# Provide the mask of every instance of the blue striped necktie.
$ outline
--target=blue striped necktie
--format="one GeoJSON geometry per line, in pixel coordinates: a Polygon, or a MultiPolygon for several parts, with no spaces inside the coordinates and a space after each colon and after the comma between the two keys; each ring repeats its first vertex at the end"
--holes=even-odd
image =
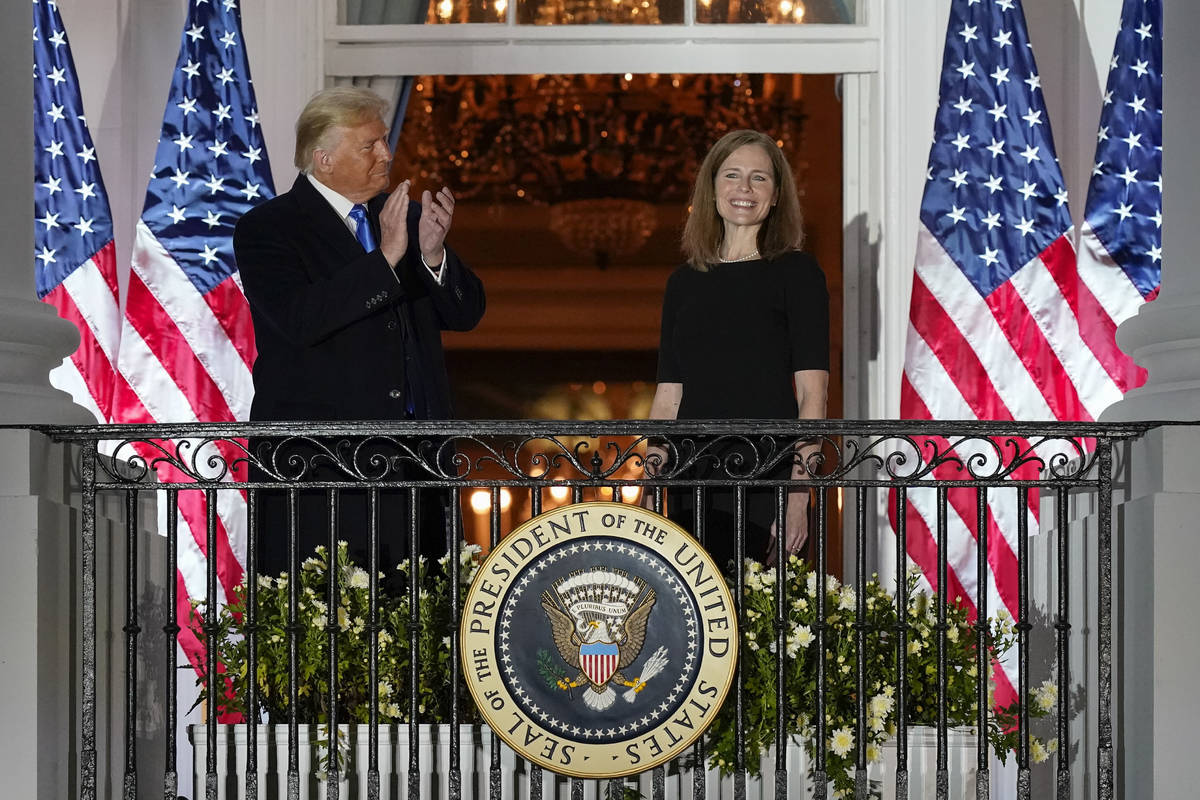
{"type": "Polygon", "coordinates": [[[366,207],[362,204],[355,204],[348,215],[356,224],[355,236],[366,252],[370,252],[376,249],[376,243],[366,215],[366,207]]]}

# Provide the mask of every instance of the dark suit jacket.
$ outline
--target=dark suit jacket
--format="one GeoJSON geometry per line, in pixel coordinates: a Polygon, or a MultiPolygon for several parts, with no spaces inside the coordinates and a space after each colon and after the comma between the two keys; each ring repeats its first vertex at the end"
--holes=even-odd
{"type": "MultiPolygon", "coordinates": [[[[303,174],[288,192],[253,208],[240,219],[234,233],[235,254],[252,315],[258,353],[253,372],[255,392],[250,419],[269,421],[405,420],[410,388],[416,419],[444,419],[453,415],[440,335],[443,329],[470,330],[481,320],[485,302],[482,284],[448,246],[441,286],[421,262],[417,239],[420,202],[409,204],[409,249],[393,273],[379,249],[369,254],[303,174]]],[[[405,489],[381,492],[379,554],[389,589],[398,578],[393,566],[409,552],[406,533],[412,516],[418,517],[421,553],[434,558],[446,552],[445,504],[452,501],[451,493],[422,490],[419,501],[426,511],[411,508],[405,489]]],[[[280,574],[288,569],[289,516],[284,492],[270,490],[261,492],[256,539],[259,574],[280,574]]],[[[363,489],[342,489],[339,502],[338,538],[348,541],[353,562],[368,565],[369,537],[367,495],[363,489]]],[[[344,473],[313,456],[318,452],[306,439],[251,440],[251,450],[282,468],[294,454],[309,464],[306,480],[345,479],[344,473]]],[[[328,506],[322,490],[301,490],[295,538],[300,561],[328,540],[328,506]]],[[[381,194],[368,204],[368,216],[377,242],[380,237],[378,213],[387,196],[381,194]]],[[[369,453],[387,456],[393,452],[388,441],[368,441],[369,453]]],[[[402,467],[389,478],[427,477],[426,472],[402,467]]],[[[251,478],[272,478],[253,466],[251,478]]]]}
{"type": "MultiPolygon", "coordinates": [[[[420,201],[409,204],[409,250],[393,272],[378,249],[368,254],[304,175],[299,175],[291,190],[248,211],[237,224],[234,235],[235,254],[252,315],[258,353],[253,372],[255,392],[251,420],[401,420],[411,399],[416,418],[443,419],[453,415],[440,331],[473,329],[484,313],[485,299],[482,283],[447,246],[442,285],[435,281],[421,262],[417,239],[420,201]],[[411,386],[413,398],[404,397],[411,386]]],[[[379,241],[378,213],[387,196],[381,194],[368,203],[369,221],[379,241]]]]}

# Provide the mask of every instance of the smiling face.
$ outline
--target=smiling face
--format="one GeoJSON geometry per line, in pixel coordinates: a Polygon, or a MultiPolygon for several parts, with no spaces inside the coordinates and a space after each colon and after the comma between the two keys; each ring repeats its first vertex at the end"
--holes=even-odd
{"type": "Polygon", "coordinates": [[[329,148],[318,148],[314,151],[313,166],[314,175],[322,183],[355,203],[364,203],[388,188],[391,154],[387,142],[387,129],[381,119],[374,118],[349,126],[337,126],[329,132],[329,148]]]}
{"type": "Polygon", "coordinates": [[[727,236],[733,227],[747,227],[757,230],[767,217],[778,196],[778,190],[771,159],[767,152],[758,144],[746,144],[731,153],[720,166],[716,173],[714,184],[717,213],[724,222],[727,236]]]}

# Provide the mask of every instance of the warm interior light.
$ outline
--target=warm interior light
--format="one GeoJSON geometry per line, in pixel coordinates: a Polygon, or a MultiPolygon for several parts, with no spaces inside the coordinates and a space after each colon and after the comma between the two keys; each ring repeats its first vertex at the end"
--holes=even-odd
{"type": "Polygon", "coordinates": [[[485,514],[489,509],[491,504],[489,491],[483,489],[479,489],[471,493],[470,500],[470,504],[474,512],[478,514],[485,514]]]}
{"type": "Polygon", "coordinates": [[[496,12],[496,16],[502,18],[504,17],[507,7],[507,0],[495,0],[494,7],[496,12]]]}
{"type": "Polygon", "coordinates": [[[443,19],[448,19],[451,15],[453,11],[453,4],[452,0],[441,0],[436,7],[437,9],[438,16],[443,19]]]}
{"type": "Polygon", "coordinates": [[[512,495],[509,489],[503,487],[500,491],[500,507],[502,511],[508,510],[512,503],[512,495]]]}
{"type": "Polygon", "coordinates": [[[569,487],[560,485],[556,485],[551,487],[549,491],[551,497],[558,502],[563,502],[568,498],[570,491],[569,487]]]}
{"type": "Polygon", "coordinates": [[[637,486],[623,486],[621,489],[621,495],[624,501],[628,503],[632,503],[637,502],[641,492],[641,487],[637,486]]]}

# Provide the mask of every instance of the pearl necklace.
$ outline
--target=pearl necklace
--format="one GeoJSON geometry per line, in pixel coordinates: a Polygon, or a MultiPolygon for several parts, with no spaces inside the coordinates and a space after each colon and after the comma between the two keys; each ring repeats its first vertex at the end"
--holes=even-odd
{"type": "Polygon", "coordinates": [[[758,257],[760,252],[756,249],[743,257],[729,259],[718,256],[720,263],[734,263],[746,261],[754,259],[758,257]]]}

